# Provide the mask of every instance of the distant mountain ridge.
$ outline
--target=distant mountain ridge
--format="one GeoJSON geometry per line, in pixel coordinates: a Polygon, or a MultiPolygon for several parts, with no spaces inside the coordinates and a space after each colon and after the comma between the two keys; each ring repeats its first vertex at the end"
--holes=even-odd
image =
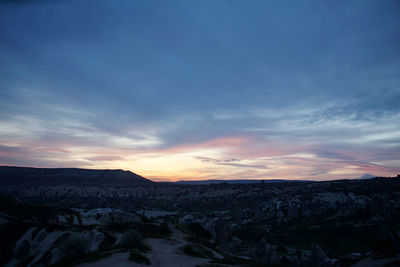
{"type": "Polygon", "coordinates": [[[184,181],[178,181],[173,183],[182,184],[194,185],[215,184],[219,184],[223,183],[232,184],[243,184],[264,183],[270,183],[291,182],[314,182],[314,180],[297,180],[277,179],[264,180],[250,179],[243,179],[239,180],[204,180],[184,181]]]}
{"type": "Polygon", "coordinates": [[[110,184],[149,184],[153,182],[139,175],[129,171],[119,170],[111,170],[107,169],[103,170],[98,170],[74,168],[42,168],[24,167],[4,166],[0,166],[0,185],[10,185],[30,183],[39,183],[43,185],[62,184],[110,184]]]}

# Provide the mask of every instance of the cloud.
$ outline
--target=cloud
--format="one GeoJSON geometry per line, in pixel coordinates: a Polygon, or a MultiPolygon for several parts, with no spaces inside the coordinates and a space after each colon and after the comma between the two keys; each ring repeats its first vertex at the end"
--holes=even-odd
{"type": "Polygon", "coordinates": [[[213,159],[208,157],[198,156],[194,158],[196,158],[197,159],[202,161],[200,162],[220,162],[219,160],[213,159]]]}
{"type": "Polygon", "coordinates": [[[100,0],[95,3],[84,1],[41,1],[39,5],[0,5],[2,24],[0,28],[0,71],[4,77],[0,83],[0,164],[19,164],[43,166],[59,166],[127,168],[165,179],[210,177],[283,178],[303,179],[311,176],[317,180],[359,176],[366,171],[385,176],[397,171],[400,155],[400,104],[399,80],[400,74],[400,7],[398,1],[323,4],[317,3],[296,3],[289,8],[281,3],[218,1],[211,11],[208,3],[196,2],[159,3],[152,1],[124,1],[117,4],[111,1],[100,0]]]}
{"type": "Polygon", "coordinates": [[[264,169],[268,169],[268,167],[264,165],[249,164],[233,163],[227,163],[221,162],[223,163],[218,163],[218,165],[233,166],[233,167],[248,168],[264,169]]]}
{"type": "Polygon", "coordinates": [[[209,157],[199,156],[194,157],[199,160],[201,160],[201,162],[206,162],[223,163],[238,162],[241,160],[239,159],[233,159],[235,158],[227,159],[223,159],[223,160],[211,158],[209,157]]]}
{"type": "Polygon", "coordinates": [[[264,165],[258,164],[254,164],[236,163],[242,161],[238,159],[225,159],[221,160],[208,157],[200,156],[196,156],[198,157],[194,157],[204,163],[212,163],[218,165],[224,166],[228,166],[242,168],[247,168],[264,169],[268,169],[268,167],[264,165]]]}
{"type": "Polygon", "coordinates": [[[87,158],[88,160],[93,161],[111,161],[122,160],[123,158],[119,156],[93,156],[95,157],[91,157],[87,158]]]}

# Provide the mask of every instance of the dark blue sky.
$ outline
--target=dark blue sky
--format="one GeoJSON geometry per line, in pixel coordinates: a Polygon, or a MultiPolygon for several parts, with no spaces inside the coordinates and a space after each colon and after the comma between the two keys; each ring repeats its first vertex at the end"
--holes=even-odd
{"type": "Polygon", "coordinates": [[[155,1],[61,0],[57,1],[3,1],[0,5],[0,164],[50,167],[61,166],[129,169],[154,179],[255,178],[331,179],[357,177],[367,172],[379,175],[392,175],[400,170],[400,1],[230,1],[155,1]]]}

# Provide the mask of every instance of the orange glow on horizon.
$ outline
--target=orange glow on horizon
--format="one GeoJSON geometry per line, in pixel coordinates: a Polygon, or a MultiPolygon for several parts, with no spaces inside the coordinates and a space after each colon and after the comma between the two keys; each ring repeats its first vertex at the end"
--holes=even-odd
{"type": "MultiPolygon", "coordinates": [[[[50,164],[32,164],[33,167],[74,167],[96,169],[120,169],[129,170],[154,181],[209,180],[216,179],[220,180],[251,179],[328,180],[339,179],[357,178],[366,173],[383,176],[394,176],[400,169],[379,164],[351,160],[327,158],[321,157],[311,152],[316,147],[294,144],[288,145],[275,142],[263,142],[249,137],[239,136],[228,136],[202,142],[157,149],[153,148],[145,149],[116,148],[92,146],[74,146],[61,142],[55,147],[49,147],[41,143],[32,143],[25,147],[26,143],[16,144],[6,152],[0,152],[2,157],[19,157],[21,152],[25,155],[30,155],[50,164]]],[[[357,157],[357,153],[353,153],[351,157],[357,157]]],[[[391,164],[400,164],[400,162],[391,162],[391,164]]]]}

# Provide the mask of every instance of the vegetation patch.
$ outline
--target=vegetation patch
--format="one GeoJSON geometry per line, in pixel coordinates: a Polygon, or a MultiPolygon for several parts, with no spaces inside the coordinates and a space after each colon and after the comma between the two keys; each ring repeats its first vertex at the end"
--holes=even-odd
{"type": "Polygon", "coordinates": [[[210,249],[215,251],[219,253],[222,253],[218,247],[215,244],[200,238],[192,236],[188,236],[184,238],[184,239],[193,243],[199,244],[210,249]]]}
{"type": "Polygon", "coordinates": [[[266,236],[267,232],[264,227],[257,225],[240,225],[238,228],[233,231],[233,235],[236,236],[244,242],[249,245],[251,245],[258,242],[261,238],[266,236]]]}
{"type": "Polygon", "coordinates": [[[353,222],[339,223],[330,223],[320,224],[310,219],[309,220],[299,221],[289,225],[280,225],[280,227],[274,227],[272,231],[273,235],[267,237],[271,243],[280,246],[290,246],[303,249],[310,249],[312,244],[313,243],[317,243],[329,253],[333,253],[335,255],[339,255],[354,252],[367,252],[373,247],[372,245],[376,235],[377,227],[365,226],[355,227],[353,222]]]}
{"type": "Polygon", "coordinates": [[[217,264],[223,264],[223,266],[230,265],[251,266],[258,266],[255,264],[259,264],[254,260],[248,259],[243,259],[243,258],[226,255],[225,254],[225,258],[219,259],[215,259],[210,263],[217,264]]]}
{"type": "Polygon", "coordinates": [[[186,245],[182,247],[182,250],[184,253],[193,257],[205,258],[200,252],[194,249],[192,245],[186,245]]]}
{"type": "Polygon", "coordinates": [[[126,248],[137,249],[141,251],[147,251],[150,249],[148,245],[146,245],[143,241],[143,239],[140,233],[136,231],[131,229],[124,234],[119,245],[121,247],[126,248]]]}
{"type": "Polygon", "coordinates": [[[141,264],[143,264],[150,265],[150,260],[144,255],[139,251],[135,250],[131,250],[129,254],[129,256],[128,260],[131,261],[141,264]]]}
{"type": "Polygon", "coordinates": [[[210,259],[214,259],[214,253],[209,249],[199,244],[193,244],[189,245],[190,244],[186,245],[181,248],[184,253],[193,257],[206,258],[210,259]]]}
{"type": "Polygon", "coordinates": [[[100,244],[99,245],[98,250],[101,251],[105,251],[111,248],[115,244],[116,240],[116,238],[108,233],[104,231],[105,232],[101,232],[104,234],[104,238],[100,244]]]}
{"type": "Polygon", "coordinates": [[[91,252],[86,255],[83,260],[83,262],[94,262],[100,259],[107,258],[111,256],[113,254],[109,253],[108,253],[97,250],[98,251],[91,252]]]}
{"type": "Polygon", "coordinates": [[[84,239],[77,235],[71,235],[63,242],[59,245],[59,249],[62,254],[65,258],[66,257],[74,259],[79,259],[83,257],[84,255],[88,253],[89,243],[88,241],[84,239]]]}
{"type": "Polygon", "coordinates": [[[138,230],[144,237],[149,238],[167,238],[171,236],[172,232],[168,225],[169,224],[163,223],[160,224],[156,223],[141,223],[143,224],[138,224],[137,227],[138,230]]]}

